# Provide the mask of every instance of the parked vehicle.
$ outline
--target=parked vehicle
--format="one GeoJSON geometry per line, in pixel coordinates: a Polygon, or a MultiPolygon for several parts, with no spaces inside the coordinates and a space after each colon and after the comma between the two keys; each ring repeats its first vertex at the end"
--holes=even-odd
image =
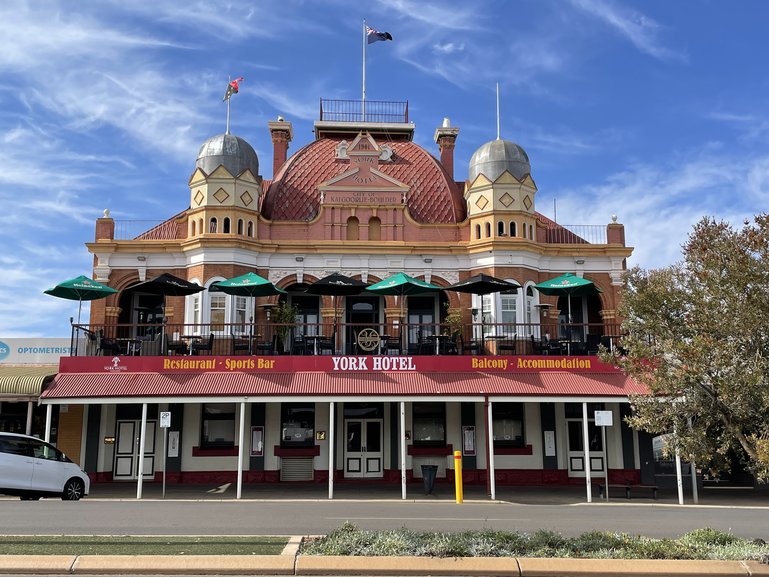
{"type": "Polygon", "coordinates": [[[19,434],[0,432],[0,494],[19,496],[23,500],[35,500],[45,496],[57,496],[64,500],[78,500],[89,493],[90,483],[88,475],[76,464],[54,446],[35,437],[19,434]]]}

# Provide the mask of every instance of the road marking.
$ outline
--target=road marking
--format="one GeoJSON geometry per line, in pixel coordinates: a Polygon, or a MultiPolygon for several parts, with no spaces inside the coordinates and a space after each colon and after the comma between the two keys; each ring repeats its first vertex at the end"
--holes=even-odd
{"type": "Polygon", "coordinates": [[[207,491],[207,493],[216,494],[220,494],[226,492],[227,490],[231,485],[231,483],[226,483],[218,487],[207,491]]]}
{"type": "Polygon", "coordinates": [[[448,518],[442,517],[438,518],[432,517],[406,517],[400,516],[398,517],[327,517],[328,520],[333,520],[337,521],[341,520],[352,521],[375,520],[388,521],[396,520],[419,521],[450,521],[473,522],[502,521],[512,521],[529,522],[533,519],[527,518],[513,518],[509,517],[501,518],[484,517],[478,518],[469,518],[465,517],[457,518],[448,518]]]}

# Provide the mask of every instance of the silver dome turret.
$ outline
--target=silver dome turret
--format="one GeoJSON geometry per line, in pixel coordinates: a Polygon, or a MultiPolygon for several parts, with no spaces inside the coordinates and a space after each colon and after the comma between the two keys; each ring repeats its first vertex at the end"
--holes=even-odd
{"type": "Polygon", "coordinates": [[[221,134],[208,139],[201,147],[195,165],[209,175],[221,165],[232,175],[236,177],[248,169],[256,177],[259,173],[259,163],[257,155],[251,145],[241,138],[230,134],[221,134]]]}
{"type": "Polygon", "coordinates": [[[529,158],[524,149],[514,142],[498,139],[486,143],[476,150],[471,159],[469,164],[468,179],[472,183],[481,173],[493,182],[506,170],[520,180],[531,173],[529,158]]]}

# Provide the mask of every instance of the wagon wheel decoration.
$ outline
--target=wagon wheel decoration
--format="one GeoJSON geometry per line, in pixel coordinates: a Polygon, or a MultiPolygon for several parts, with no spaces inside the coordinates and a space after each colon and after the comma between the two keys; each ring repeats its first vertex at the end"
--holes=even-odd
{"type": "Polygon", "coordinates": [[[358,347],[362,350],[367,351],[372,351],[378,348],[380,343],[380,336],[376,330],[371,328],[366,328],[359,332],[356,339],[358,347]]]}

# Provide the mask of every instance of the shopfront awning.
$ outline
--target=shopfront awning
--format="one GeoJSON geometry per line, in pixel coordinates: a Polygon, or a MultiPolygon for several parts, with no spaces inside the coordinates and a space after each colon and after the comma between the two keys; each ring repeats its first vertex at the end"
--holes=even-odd
{"type": "Polygon", "coordinates": [[[0,400],[4,397],[39,397],[43,389],[43,385],[50,381],[58,373],[58,366],[11,366],[13,367],[0,366],[0,400]]]}
{"type": "Polygon", "coordinates": [[[178,398],[191,402],[196,397],[252,398],[257,397],[366,397],[391,398],[423,396],[459,397],[509,396],[530,397],[571,397],[578,396],[627,398],[630,394],[646,392],[644,388],[622,373],[559,372],[537,373],[498,373],[464,372],[426,373],[409,372],[351,373],[344,374],[319,372],[269,373],[212,372],[192,373],[136,373],[120,372],[107,374],[79,373],[61,373],[41,397],[45,400],[99,400],[105,402],[135,398],[178,398]]]}

